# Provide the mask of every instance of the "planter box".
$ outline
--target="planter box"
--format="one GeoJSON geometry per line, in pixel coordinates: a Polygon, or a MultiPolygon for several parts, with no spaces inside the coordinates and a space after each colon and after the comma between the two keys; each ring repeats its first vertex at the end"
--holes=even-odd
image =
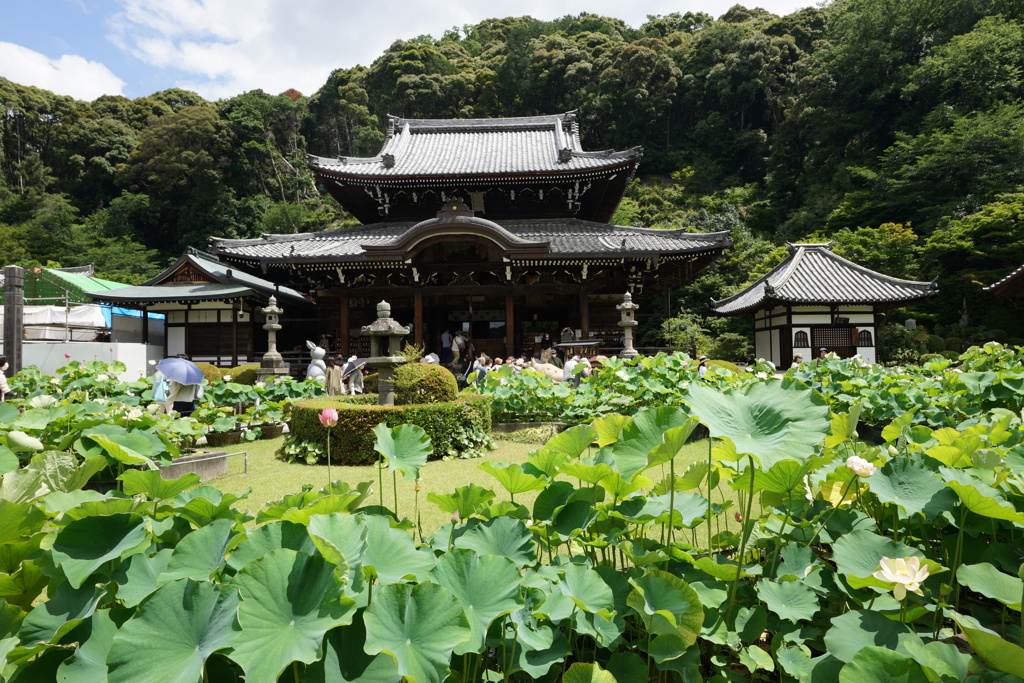
{"type": "Polygon", "coordinates": [[[260,439],[271,439],[279,437],[282,435],[284,428],[284,423],[275,423],[273,424],[265,424],[260,426],[261,434],[260,439]]]}
{"type": "Polygon", "coordinates": [[[237,444],[241,442],[242,430],[235,430],[230,432],[207,432],[206,439],[208,445],[214,447],[218,447],[237,444]]]}
{"type": "Polygon", "coordinates": [[[226,451],[211,451],[194,452],[177,458],[171,464],[161,468],[161,479],[176,479],[188,473],[197,473],[203,482],[216,477],[226,475],[228,471],[228,460],[226,451]]]}

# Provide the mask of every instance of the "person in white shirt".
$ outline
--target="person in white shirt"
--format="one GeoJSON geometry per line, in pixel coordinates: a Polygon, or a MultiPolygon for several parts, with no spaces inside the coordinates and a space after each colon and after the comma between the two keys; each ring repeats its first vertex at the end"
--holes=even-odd
{"type": "Polygon", "coordinates": [[[563,381],[567,381],[571,379],[573,375],[573,370],[580,360],[579,356],[575,355],[568,359],[565,363],[562,370],[563,374],[563,381]]]}

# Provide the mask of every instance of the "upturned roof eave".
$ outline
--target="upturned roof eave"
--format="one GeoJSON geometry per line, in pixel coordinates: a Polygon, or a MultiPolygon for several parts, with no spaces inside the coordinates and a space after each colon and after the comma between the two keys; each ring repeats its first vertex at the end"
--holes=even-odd
{"type": "Polygon", "coordinates": [[[584,168],[548,169],[541,169],[522,171],[496,171],[465,173],[404,174],[400,175],[377,171],[367,172],[358,172],[358,163],[352,164],[353,170],[343,170],[335,166],[309,165],[316,173],[325,175],[337,180],[368,181],[385,181],[397,183],[413,183],[447,181],[497,183],[523,179],[568,177],[616,171],[638,165],[643,154],[638,153],[635,157],[612,159],[607,163],[584,168]]]}

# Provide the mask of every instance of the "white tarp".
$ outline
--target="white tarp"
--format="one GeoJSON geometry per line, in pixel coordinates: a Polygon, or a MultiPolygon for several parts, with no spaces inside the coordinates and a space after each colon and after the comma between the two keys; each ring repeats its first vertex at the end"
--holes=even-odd
{"type": "MultiPolygon", "coordinates": [[[[95,304],[82,304],[67,309],[63,306],[24,306],[25,340],[62,341],[66,339],[72,341],[96,341],[98,336],[109,329],[100,306],[95,304]]],[[[3,328],[3,306],[0,306],[0,332],[3,328]]]]}

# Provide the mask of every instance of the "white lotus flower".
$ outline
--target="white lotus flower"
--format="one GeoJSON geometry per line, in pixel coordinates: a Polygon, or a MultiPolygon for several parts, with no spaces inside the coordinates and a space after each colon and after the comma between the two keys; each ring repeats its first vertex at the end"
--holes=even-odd
{"type": "Polygon", "coordinates": [[[232,379],[232,376],[230,375],[226,375],[224,376],[223,377],[223,381],[228,382],[232,379]]]}
{"type": "Polygon", "coordinates": [[[137,407],[132,407],[127,413],[127,417],[131,419],[135,419],[140,418],[143,414],[142,410],[137,407]]]}
{"type": "Polygon", "coordinates": [[[155,414],[156,412],[160,407],[160,405],[156,403],[150,403],[146,408],[147,412],[151,414],[155,414]]]}
{"type": "Polygon", "coordinates": [[[157,365],[157,361],[155,360],[149,360],[148,363],[150,366],[154,366],[157,365]]]}
{"type": "Polygon", "coordinates": [[[858,456],[850,456],[846,462],[846,466],[855,473],[858,477],[868,477],[874,474],[877,467],[865,459],[858,456]]]}
{"type": "Polygon", "coordinates": [[[262,389],[266,387],[266,383],[264,382],[257,382],[255,386],[256,386],[256,388],[262,389]]]}
{"type": "Polygon", "coordinates": [[[105,382],[109,380],[109,376],[105,374],[101,374],[97,376],[96,380],[99,382],[105,382]]]}
{"type": "Polygon", "coordinates": [[[767,373],[762,371],[763,372],[757,372],[755,376],[759,379],[767,379],[768,376],[767,373]]]}
{"type": "Polygon", "coordinates": [[[883,556],[880,562],[880,568],[871,575],[880,581],[893,583],[893,595],[896,600],[901,601],[905,598],[908,590],[923,595],[919,585],[930,575],[927,566],[920,566],[921,558],[914,556],[906,558],[890,558],[883,556]]]}

